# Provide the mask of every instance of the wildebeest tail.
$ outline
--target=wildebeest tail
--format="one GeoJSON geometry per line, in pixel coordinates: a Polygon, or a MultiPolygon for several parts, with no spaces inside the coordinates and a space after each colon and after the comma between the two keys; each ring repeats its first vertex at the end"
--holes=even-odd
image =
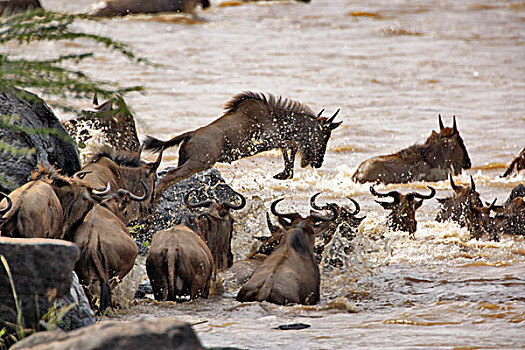
{"type": "Polygon", "coordinates": [[[166,257],[168,269],[168,299],[173,299],[180,294],[182,288],[180,274],[180,266],[181,262],[180,253],[179,249],[175,249],[175,251],[168,251],[166,257]]]}
{"type": "Polygon", "coordinates": [[[110,286],[109,285],[109,275],[106,260],[104,254],[102,250],[101,243],[99,239],[91,239],[90,244],[92,248],[88,250],[93,253],[93,245],[97,244],[95,249],[96,253],[91,255],[92,261],[95,267],[95,272],[100,284],[100,308],[99,312],[103,315],[107,308],[111,306],[111,299],[112,299],[110,286]]]}
{"type": "Polygon", "coordinates": [[[180,135],[176,136],[171,139],[167,141],[163,141],[151,136],[146,136],[142,146],[144,150],[149,150],[157,153],[170,147],[179,145],[183,141],[190,137],[191,132],[187,132],[180,135]]]}

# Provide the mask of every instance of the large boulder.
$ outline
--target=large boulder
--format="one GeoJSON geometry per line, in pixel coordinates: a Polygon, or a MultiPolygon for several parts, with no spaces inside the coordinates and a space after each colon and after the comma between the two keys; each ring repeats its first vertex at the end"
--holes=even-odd
{"type": "Polygon", "coordinates": [[[10,151],[0,150],[0,191],[9,192],[22,185],[28,181],[32,170],[40,163],[47,165],[53,165],[67,175],[71,175],[80,170],[80,160],[77,148],[72,141],[58,119],[44,101],[34,94],[18,89],[0,87],[0,144],[5,144],[12,149],[32,149],[32,152],[20,152],[16,150],[10,151]],[[46,133],[35,133],[34,130],[46,128],[46,133]],[[11,129],[11,126],[27,128],[23,131],[11,129]]]}
{"type": "Polygon", "coordinates": [[[14,345],[11,349],[55,350],[70,349],[95,350],[109,349],[116,350],[143,349],[168,350],[200,350],[204,348],[189,324],[170,318],[159,318],[139,321],[125,322],[111,321],[101,323],[69,332],[58,331],[37,333],[14,345]]]}
{"type": "Polygon", "coordinates": [[[17,323],[17,311],[21,311],[25,327],[32,329],[38,329],[40,319],[47,313],[55,299],[63,297],[70,292],[73,270],[76,262],[79,258],[80,253],[78,248],[75,244],[61,240],[47,239],[24,239],[0,237],[0,256],[4,257],[7,265],[0,263],[0,329],[8,323],[17,323]],[[14,286],[19,305],[15,305],[13,291],[14,286]]]}

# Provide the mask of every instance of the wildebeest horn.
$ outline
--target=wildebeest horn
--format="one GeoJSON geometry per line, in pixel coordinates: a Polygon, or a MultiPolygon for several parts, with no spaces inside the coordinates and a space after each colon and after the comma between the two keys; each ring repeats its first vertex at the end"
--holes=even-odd
{"type": "MultiPolygon", "coordinates": [[[[142,201],[146,200],[149,196],[149,191],[148,187],[145,182],[141,179],[140,180],[140,181],[144,189],[144,193],[142,197],[137,196],[130,192],[126,191],[127,192],[129,193],[130,197],[131,200],[138,201],[142,201]]],[[[120,189],[119,191],[121,191],[120,189]]]]}
{"type": "Polygon", "coordinates": [[[279,230],[279,227],[273,224],[269,215],[267,211],[266,213],[266,219],[268,228],[270,231],[272,235],[279,230]]]}
{"type": "Polygon", "coordinates": [[[200,207],[207,207],[211,205],[213,201],[212,200],[208,200],[199,202],[192,203],[189,199],[190,194],[194,191],[189,191],[184,197],[184,201],[188,208],[192,209],[200,207]]]}
{"type": "Polygon", "coordinates": [[[98,106],[98,96],[96,91],[94,94],[94,95],[92,103],[94,106],[98,106]]]}
{"type": "Polygon", "coordinates": [[[471,184],[471,189],[470,187],[471,192],[474,192],[475,190],[475,185],[472,175],[470,176],[471,184]]]}
{"type": "Polygon", "coordinates": [[[1,195],[6,198],[7,204],[6,208],[0,210],[0,215],[2,215],[6,213],[11,209],[12,205],[12,201],[8,195],[2,192],[0,192],[0,196],[1,195]]]}
{"type": "Polygon", "coordinates": [[[453,128],[452,126],[453,131],[452,132],[453,134],[457,132],[457,129],[456,118],[454,114],[453,119],[453,128]]]}
{"type": "Polygon", "coordinates": [[[230,202],[223,202],[223,204],[226,208],[235,210],[239,210],[245,207],[246,203],[246,198],[242,195],[239,193],[235,191],[233,191],[237,196],[241,198],[241,203],[238,205],[234,205],[230,202]]]}
{"type": "Polygon", "coordinates": [[[326,122],[326,124],[329,124],[333,122],[333,121],[336,117],[340,111],[340,109],[338,109],[334,114],[333,116],[329,118],[326,122]]]}
{"type": "Polygon", "coordinates": [[[332,214],[330,217],[326,217],[316,214],[311,214],[310,217],[314,219],[316,221],[324,221],[324,222],[328,221],[332,221],[336,219],[338,215],[338,213],[337,209],[333,204],[329,203],[327,203],[326,206],[328,207],[327,209],[331,210],[332,214]]]}
{"type": "MultiPolygon", "coordinates": [[[[156,161],[152,163],[150,163],[150,167],[154,170],[156,171],[158,168],[160,166],[163,154],[163,148],[159,153],[159,154],[156,161]]],[[[143,146],[141,144],[141,151],[143,146]]]]}
{"type": "Polygon", "coordinates": [[[495,198],[488,208],[488,210],[489,214],[491,210],[493,210],[494,207],[497,200],[497,198],[495,198]]]}
{"type": "Polygon", "coordinates": [[[325,109],[323,109],[318,113],[317,118],[321,117],[321,116],[325,109]]]}
{"type": "Polygon", "coordinates": [[[310,204],[313,209],[320,210],[328,209],[329,207],[325,205],[324,207],[319,207],[321,206],[316,205],[315,201],[318,195],[322,193],[320,192],[319,192],[315,194],[310,198],[310,204]]]}
{"type": "Polygon", "coordinates": [[[295,213],[281,213],[277,212],[276,207],[276,205],[284,199],[285,198],[281,198],[276,200],[271,204],[271,205],[270,209],[272,214],[279,217],[287,218],[291,220],[295,219],[297,214],[295,213]]]}
{"type": "Polygon", "coordinates": [[[442,120],[440,113],[438,116],[440,131],[441,131],[445,128],[443,123],[442,120]]]}
{"type": "MultiPolygon", "coordinates": [[[[388,204],[398,204],[400,201],[400,193],[397,191],[391,191],[385,194],[376,192],[372,185],[370,188],[370,191],[374,196],[379,197],[391,197],[393,198],[393,202],[388,204]]],[[[382,202],[377,202],[380,203],[382,202]]]]}
{"type": "Polygon", "coordinates": [[[407,195],[413,198],[428,199],[429,199],[433,198],[436,193],[436,191],[433,187],[429,186],[426,186],[430,189],[431,193],[428,195],[423,195],[416,192],[413,192],[407,195]]]}
{"type": "Polygon", "coordinates": [[[356,201],[352,198],[348,196],[345,198],[347,198],[354,203],[355,209],[355,211],[349,214],[352,215],[357,215],[360,211],[360,206],[357,201],[356,201]]]}
{"type": "Polygon", "coordinates": [[[75,174],[79,179],[84,179],[84,177],[88,174],[93,172],[91,171],[80,171],[75,174]]]}
{"type": "Polygon", "coordinates": [[[108,181],[108,184],[106,188],[104,190],[104,188],[96,190],[94,189],[93,188],[92,193],[98,196],[104,196],[110,193],[111,191],[111,185],[108,181]]]}
{"type": "Polygon", "coordinates": [[[449,173],[449,178],[452,189],[455,191],[459,190],[459,188],[454,182],[453,177],[451,173],[449,173]]]}

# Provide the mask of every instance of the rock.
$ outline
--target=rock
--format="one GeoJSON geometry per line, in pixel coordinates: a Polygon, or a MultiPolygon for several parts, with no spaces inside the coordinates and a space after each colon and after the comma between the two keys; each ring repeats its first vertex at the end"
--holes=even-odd
{"type": "Polygon", "coordinates": [[[192,328],[189,324],[170,318],[159,318],[128,322],[109,321],[65,333],[61,331],[41,332],[33,335],[14,345],[11,349],[55,350],[70,349],[94,350],[103,349],[121,350],[138,349],[172,350],[176,349],[185,350],[197,350],[204,349],[192,328]]]}
{"type": "Polygon", "coordinates": [[[6,181],[0,181],[0,191],[8,193],[27,182],[33,169],[40,163],[47,165],[53,165],[67,175],[71,175],[80,170],[80,160],[77,148],[72,141],[67,141],[68,134],[57,118],[45,102],[36,95],[23,90],[1,87],[0,92],[0,122],[20,127],[54,129],[63,136],[53,134],[43,135],[26,132],[16,132],[0,126],[0,141],[12,147],[34,149],[34,153],[6,152],[0,152],[0,175],[4,177],[6,181]]]}
{"type": "MultiPolygon", "coordinates": [[[[72,273],[76,262],[79,258],[79,249],[75,244],[61,240],[49,239],[24,239],[0,237],[0,255],[4,256],[12,276],[12,281],[14,285],[21,308],[25,327],[37,330],[39,321],[52,305],[53,299],[64,297],[70,290],[72,279],[72,273]]],[[[11,282],[4,266],[0,263],[0,304],[0,329],[6,322],[17,323],[17,310],[14,301],[11,282]]]]}
{"type": "Polygon", "coordinates": [[[96,319],[93,311],[75,272],[73,270],[72,275],[72,282],[69,293],[62,297],[55,300],[54,305],[57,310],[74,305],[65,315],[58,325],[63,331],[68,331],[96,324],[96,319]]]}
{"type": "Polygon", "coordinates": [[[108,146],[115,151],[131,151],[138,152],[140,147],[140,142],[137,135],[135,120],[122,97],[118,97],[115,101],[111,100],[107,101],[100,105],[95,105],[95,111],[82,111],[83,116],[78,118],[62,122],[63,125],[74,139],[79,148],[82,152],[82,157],[86,158],[99,150],[102,146],[108,146]]]}
{"type": "Polygon", "coordinates": [[[5,16],[11,15],[20,12],[33,10],[37,8],[42,8],[41,4],[39,0],[2,0],[0,3],[0,16],[4,15],[5,16]]]}
{"type": "MultiPolygon", "coordinates": [[[[184,197],[188,191],[194,191],[194,196],[190,197],[194,201],[202,201],[207,199],[211,199],[220,202],[227,200],[233,202],[239,200],[232,188],[226,184],[220,173],[217,169],[213,168],[208,170],[198,173],[189,178],[178,183],[168,189],[160,200],[156,210],[153,223],[150,229],[147,233],[139,233],[135,234],[135,239],[139,242],[147,245],[151,242],[151,238],[154,233],[160,230],[174,226],[180,223],[183,216],[190,212],[184,202],[184,197]]],[[[161,178],[172,168],[168,168],[159,172],[158,177],[161,178]]],[[[143,247],[139,249],[139,254],[146,254],[148,250],[143,247]]]]}

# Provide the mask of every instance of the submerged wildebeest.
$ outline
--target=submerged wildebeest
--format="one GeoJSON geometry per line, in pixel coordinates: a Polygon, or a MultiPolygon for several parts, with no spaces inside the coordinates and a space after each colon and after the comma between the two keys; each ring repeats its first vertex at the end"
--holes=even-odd
{"type": "Polygon", "coordinates": [[[456,185],[451,174],[449,174],[449,178],[451,186],[454,191],[454,195],[446,198],[436,198],[440,204],[440,209],[436,217],[436,221],[440,222],[451,221],[458,223],[461,227],[465,227],[467,224],[467,218],[471,209],[472,205],[481,207],[483,204],[480,198],[480,194],[476,191],[475,183],[471,175],[470,180],[470,186],[466,186],[456,185]]]}
{"type": "Polygon", "coordinates": [[[204,10],[210,6],[209,0],[105,0],[96,4],[91,14],[93,16],[100,17],[123,16],[135,13],[148,13],[171,12],[179,12],[194,13],[196,7],[200,4],[204,10]]]}
{"type": "Polygon", "coordinates": [[[393,154],[375,157],[362,162],[352,177],[353,181],[362,183],[366,182],[389,183],[404,183],[414,181],[438,181],[446,179],[451,170],[455,176],[460,174],[463,169],[471,168],[471,162],[466,148],[457,128],[455,116],[453,118],[453,128],[445,127],[439,114],[439,121],[440,133],[433,131],[424,144],[417,144],[393,154]]]}
{"type": "Polygon", "coordinates": [[[130,203],[124,203],[121,201],[113,202],[111,209],[126,223],[139,219],[145,220],[151,213],[152,209],[153,191],[157,177],[157,170],[160,164],[162,156],[162,151],[159,155],[156,161],[150,163],[140,160],[140,153],[132,152],[116,152],[112,151],[108,148],[103,148],[100,152],[94,155],[82,168],[75,176],[79,177],[94,188],[100,188],[104,187],[109,183],[112,189],[124,189],[138,196],[143,197],[145,193],[144,182],[149,192],[147,198],[143,200],[132,198],[134,201],[130,203]]]}
{"type": "Polygon", "coordinates": [[[282,305],[293,303],[305,304],[309,305],[317,303],[320,299],[320,272],[313,251],[316,232],[325,228],[337,218],[337,210],[329,204],[332,215],[327,218],[317,214],[311,214],[304,219],[299,213],[278,213],[275,206],[283,199],[278,199],[271,204],[271,212],[278,217],[279,222],[286,232],[283,240],[277,249],[256,269],[251,277],[243,286],[237,296],[237,300],[242,302],[253,301],[266,301],[282,305]]]}
{"type": "Polygon", "coordinates": [[[498,241],[500,240],[499,236],[495,228],[496,221],[490,215],[491,211],[495,209],[496,198],[490,205],[486,206],[479,206],[471,204],[467,216],[466,221],[466,225],[470,233],[470,238],[480,239],[484,236],[488,236],[491,240],[498,241]]]}
{"type": "Polygon", "coordinates": [[[390,191],[387,193],[378,193],[372,185],[369,190],[374,196],[382,198],[387,197],[392,197],[393,201],[391,202],[375,201],[387,210],[391,210],[390,214],[388,215],[387,224],[392,230],[399,231],[404,231],[409,233],[411,238],[414,238],[414,234],[417,229],[417,222],[415,216],[417,209],[419,209],[423,203],[423,200],[433,198],[436,192],[434,188],[430,186],[426,186],[432,191],[429,195],[423,195],[416,192],[412,192],[407,194],[402,194],[397,191],[390,191]],[[422,200],[417,201],[417,197],[422,200]]]}
{"type": "Polygon", "coordinates": [[[222,117],[203,127],[174,137],[166,142],[148,136],[144,143],[144,150],[159,151],[180,144],[178,168],[169,171],[159,182],[153,198],[156,204],[168,187],[196,173],[210,168],[217,162],[230,162],[269,150],[278,148],[282,150],[285,169],[273,177],[280,179],[289,179],[293,177],[293,167],[296,154],[300,153],[302,158],[301,163],[302,168],[310,165],[315,168],[321,167],[331,133],[342,122],[333,122],[338,112],[328,119],[321,116],[322,110],[317,116],[307,105],[286,98],[252,92],[243,92],[233,97],[225,106],[226,111],[222,117]]]}
{"type": "Polygon", "coordinates": [[[524,169],[525,169],[525,146],[520,152],[512,161],[507,168],[503,174],[502,177],[506,177],[508,176],[515,170],[517,173],[524,169]]]}
{"type": "Polygon", "coordinates": [[[100,303],[99,311],[102,315],[107,307],[111,306],[111,290],[120,280],[126,276],[133,267],[138,251],[136,244],[122,220],[106,207],[95,203],[92,208],[86,215],[81,223],[72,235],[71,240],[80,247],[80,258],[74,267],[81,283],[90,297],[93,306],[93,300],[91,290],[94,281],[98,280],[100,288],[100,303]]]}
{"type": "Polygon", "coordinates": [[[174,300],[187,295],[192,299],[199,297],[208,298],[210,282],[212,276],[232,265],[233,261],[233,255],[231,251],[231,244],[233,229],[233,221],[229,209],[240,210],[246,205],[246,200],[240,193],[234,192],[242,200],[238,205],[228,202],[218,204],[211,200],[193,202],[189,200],[190,192],[183,197],[186,204],[191,210],[204,207],[208,208],[206,212],[188,214],[184,219],[183,224],[160,231],[154,234],[146,262],[146,266],[156,300],[174,300]]]}
{"type": "MultiPolygon", "coordinates": [[[[325,230],[319,235],[318,240],[314,246],[314,250],[317,262],[320,263],[326,246],[332,242],[337,231],[348,243],[355,238],[357,228],[366,216],[360,217],[355,216],[360,212],[360,206],[358,202],[351,198],[347,197],[353,204],[355,208],[352,212],[348,206],[341,206],[335,203],[329,203],[337,210],[338,214],[337,219],[328,225],[327,229],[325,230]]],[[[320,193],[320,192],[311,197],[310,203],[311,207],[316,210],[329,210],[329,207],[326,203],[324,206],[320,206],[315,203],[316,199],[320,193]]],[[[336,267],[341,267],[343,262],[336,257],[330,257],[328,261],[329,264],[336,267]]],[[[353,245],[347,245],[343,247],[344,253],[346,255],[350,254],[353,249],[353,245]]]]}

